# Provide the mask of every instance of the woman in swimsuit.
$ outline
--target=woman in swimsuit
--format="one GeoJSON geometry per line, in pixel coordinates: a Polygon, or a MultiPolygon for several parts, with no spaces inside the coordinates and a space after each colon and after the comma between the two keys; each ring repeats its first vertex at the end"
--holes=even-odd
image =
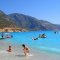
{"type": "Polygon", "coordinates": [[[25,56],[27,56],[29,52],[29,49],[24,45],[26,44],[22,44],[23,49],[25,56]]]}

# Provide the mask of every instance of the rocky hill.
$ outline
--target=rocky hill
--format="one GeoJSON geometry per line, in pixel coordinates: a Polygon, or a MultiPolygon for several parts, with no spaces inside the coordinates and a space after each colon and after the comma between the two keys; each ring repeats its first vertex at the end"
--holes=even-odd
{"type": "Polygon", "coordinates": [[[17,13],[13,13],[8,15],[4,13],[4,12],[0,10],[0,29],[5,28],[9,28],[7,27],[12,28],[18,28],[16,27],[21,28],[29,31],[33,31],[36,30],[34,31],[39,30],[60,30],[60,25],[53,24],[47,21],[37,19],[33,17],[26,15],[17,13]]]}
{"type": "Polygon", "coordinates": [[[12,21],[10,17],[7,17],[9,16],[4,13],[5,12],[0,11],[0,30],[1,28],[10,27],[16,27],[16,26],[12,21]]]}
{"type": "Polygon", "coordinates": [[[17,26],[28,29],[29,30],[60,30],[60,25],[53,24],[47,21],[41,20],[39,20],[33,17],[22,14],[16,13],[12,13],[14,14],[9,14],[9,18],[10,16],[15,24],[16,23],[17,26]]]}

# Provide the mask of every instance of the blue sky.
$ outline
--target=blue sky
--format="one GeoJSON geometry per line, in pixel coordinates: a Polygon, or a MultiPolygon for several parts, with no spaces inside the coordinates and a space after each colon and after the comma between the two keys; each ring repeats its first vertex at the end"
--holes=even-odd
{"type": "Polygon", "coordinates": [[[4,11],[6,14],[15,13],[20,13],[32,16],[38,19],[41,19],[46,20],[55,24],[60,24],[60,0],[0,0],[0,10],[4,11]]]}

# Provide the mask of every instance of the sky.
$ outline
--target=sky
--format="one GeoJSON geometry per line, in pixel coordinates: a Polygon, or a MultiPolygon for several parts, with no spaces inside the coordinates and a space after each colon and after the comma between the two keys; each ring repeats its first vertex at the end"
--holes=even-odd
{"type": "Polygon", "coordinates": [[[60,24],[60,0],[0,0],[0,10],[1,10],[7,14],[15,13],[19,13],[31,16],[36,18],[40,20],[45,20],[55,24],[60,24]]]}

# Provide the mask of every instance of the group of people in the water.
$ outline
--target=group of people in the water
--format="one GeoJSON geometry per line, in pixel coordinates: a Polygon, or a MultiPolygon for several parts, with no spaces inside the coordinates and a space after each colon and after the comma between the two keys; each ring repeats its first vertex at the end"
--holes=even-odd
{"type": "Polygon", "coordinates": [[[6,34],[2,32],[1,37],[2,38],[12,38],[14,36],[8,33],[6,33],[6,34]]]}
{"type": "Polygon", "coordinates": [[[42,35],[38,34],[40,35],[36,38],[32,38],[32,40],[38,40],[38,38],[44,38],[48,37],[44,34],[40,34],[42,35]]]}
{"type": "MultiPolygon", "coordinates": [[[[25,56],[28,56],[29,52],[29,48],[24,45],[26,44],[22,44],[23,50],[25,56]]],[[[12,52],[12,46],[10,44],[7,50],[7,52],[12,52]]]]}
{"type": "MultiPolygon", "coordinates": [[[[32,38],[32,40],[38,40],[38,38],[46,38],[47,37],[45,33],[41,34],[39,34],[39,36],[35,38],[32,38]]],[[[58,32],[59,31],[54,31],[54,34],[57,34],[58,32]]]]}

